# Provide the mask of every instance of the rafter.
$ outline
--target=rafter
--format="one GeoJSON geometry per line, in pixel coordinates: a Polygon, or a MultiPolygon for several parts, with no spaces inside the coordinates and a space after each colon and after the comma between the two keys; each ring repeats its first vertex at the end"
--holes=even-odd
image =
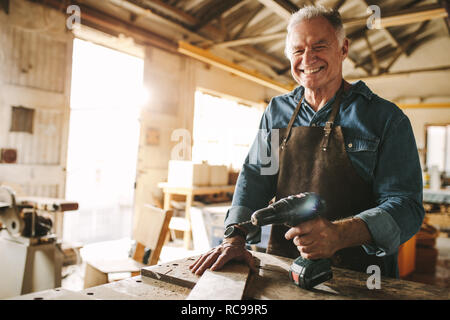
{"type": "MultiPolygon", "coordinates": [[[[181,23],[167,20],[167,18],[160,16],[156,13],[136,5],[129,2],[124,3],[122,0],[106,0],[117,5],[127,5],[125,8],[135,12],[139,15],[147,16],[151,19],[156,19],[167,25],[169,25],[177,30],[181,33],[197,39],[195,43],[203,48],[206,48],[214,42],[210,39],[222,39],[222,32],[214,26],[210,24],[205,26],[201,31],[195,32],[182,25],[181,23]]],[[[239,61],[248,61],[253,65],[258,66],[258,69],[263,70],[269,74],[276,74],[271,64],[270,66],[267,62],[261,63],[258,59],[254,59],[254,55],[250,56],[242,53],[225,48],[222,48],[226,54],[230,56],[230,58],[235,58],[239,57],[239,61]]],[[[255,48],[255,52],[258,52],[263,55],[265,54],[255,48]]],[[[284,64],[278,60],[276,65],[284,64]]],[[[193,19],[197,18],[192,17],[193,19]]]]}
{"type": "Polygon", "coordinates": [[[273,89],[283,93],[289,92],[293,89],[293,85],[288,85],[282,84],[259,73],[245,68],[236,64],[230,62],[224,59],[214,55],[210,52],[206,50],[196,47],[184,42],[179,42],[179,46],[178,50],[179,52],[204,62],[215,66],[224,70],[240,76],[252,81],[273,89]]]}
{"type": "Polygon", "coordinates": [[[404,50],[400,50],[400,48],[397,49],[394,55],[388,65],[385,69],[385,72],[388,72],[392,66],[403,53],[407,50],[408,50],[409,45],[410,47],[416,39],[418,35],[424,31],[429,22],[429,20],[427,21],[422,22],[418,29],[410,35],[403,45],[404,50]]]}
{"type": "Polygon", "coordinates": [[[202,28],[213,20],[219,17],[224,13],[232,8],[241,2],[241,0],[229,0],[225,1],[221,0],[215,0],[208,3],[201,8],[195,15],[199,22],[194,26],[194,30],[198,30],[202,28]]]}
{"type": "MultiPolygon", "coordinates": [[[[380,18],[380,26],[383,28],[394,26],[398,26],[403,25],[435,19],[444,18],[448,16],[446,10],[438,5],[428,5],[426,6],[416,7],[412,9],[404,10],[392,13],[386,16],[380,18]]],[[[365,26],[370,15],[360,18],[352,19],[348,19],[343,21],[344,27],[347,28],[358,26],[365,26]]]]}
{"type": "Polygon", "coordinates": [[[438,72],[450,70],[450,65],[446,65],[448,66],[443,66],[427,68],[409,70],[393,72],[380,74],[381,75],[371,75],[363,77],[347,77],[346,80],[348,81],[361,80],[377,78],[384,78],[394,76],[402,76],[414,74],[419,73],[438,72]]]}
{"type": "Polygon", "coordinates": [[[240,37],[240,36],[251,22],[259,12],[264,6],[261,4],[260,3],[256,9],[251,12],[250,13],[240,27],[236,32],[231,38],[235,40],[240,37]]]}
{"type": "Polygon", "coordinates": [[[282,18],[286,20],[290,18],[291,14],[299,9],[299,7],[290,1],[288,0],[257,0],[261,3],[276,14],[280,16],[282,18]]]}
{"type": "Polygon", "coordinates": [[[183,24],[192,26],[196,24],[197,20],[190,15],[183,11],[171,5],[160,0],[150,0],[152,1],[144,0],[127,0],[130,2],[144,8],[153,9],[157,10],[164,14],[168,15],[168,16],[173,18],[178,21],[182,22],[183,24]]]}
{"type": "Polygon", "coordinates": [[[364,35],[365,40],[368,48],[369,49],[372,62],[373,66],[374,66],[372,74],[379,74],[380,72],[380,68],[377,56],[373,49],[368,37],[367,32],[367,30],[364,35]]]}
{"type": "Polygon", "coordinates": [[[346,1],[347,0],[338,0],[338,1],[333,7],[334,10],[339,10],[346,1]]]}
{"type": "MultiPolygon", "coordinates": [[[[425,30],[426,26],[430,22],[424,21],[416,31],[410,34],[405,38],[401,38],[400,42],[403,43],[402,49],[398,48],[394,48],[389,45],[387,45],[375,51],[378,61],[382,61],[390,59],[387,67],[381,69],[380,75],[382,73],[388,72],[393,63],[403,54],[408,55],[412,53],[413,49],[418,47],[418,44],[421,44],[429,39],[430,36],[426,36],[419,40],[417,40],[417,36],[421,34],[425,30]]],[[[369,56],[362,58],[359,62],[355,64],[355,67],[360,67],[366,65],[372,61],[372,57],[370,54],[369,56]]]]}
{"type": "Polygon", "coordinates": [[[244,38],[236,40],[226,41],[214,44],[213,47],[228,47],[239,46],[249,44],[253,44],[257,43],[270,41],[278,39],[284,39],[286,36],[286,32],[278,32],[280,33],[276,33],[263,35],[252,37],[244,38]]]}

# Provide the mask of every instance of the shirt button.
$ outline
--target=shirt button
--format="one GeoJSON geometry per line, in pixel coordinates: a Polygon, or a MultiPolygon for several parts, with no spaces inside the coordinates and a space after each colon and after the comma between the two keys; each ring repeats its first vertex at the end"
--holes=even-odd
{"type": "Polygon", "coordinates": [[[353,144],[352,146],[352,143],[349,143],[348,146],[350,148],[352,148],[353,144]]]}

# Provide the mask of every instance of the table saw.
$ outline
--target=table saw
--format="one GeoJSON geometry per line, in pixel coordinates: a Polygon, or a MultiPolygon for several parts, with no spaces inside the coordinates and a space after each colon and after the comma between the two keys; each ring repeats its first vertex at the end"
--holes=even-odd
{"type": "Polygon", "coordinates": [[[381,300],[450,300],[450,293],[449,289],[408,281],[381,277],[381,289],[368,289],[367,282],[370,274],[356,272],[339,268],[333,268],[333,279],[323,283],[310,290],[305,290],[298,287],[289,279],[288,272],[292,259],[251,251],[258,264],[258,273],[249,273],[247,266],[237,262],[229,262],[222,270],[213,272],[208,270],[200,277],[191,273],[188,267],[198,257],[190,257],[157,265],[146,267],[141,270],[141,275],[123,280],[75,292],[60,288],[48,290],[16,297],[11,299],[29,300],[38,299],[61,300],[161,300],[209,299],[232,300],[240,299],[259,300],[368,300],[372,299],[381,300]]]}
{"type": "MultiPolygon", "coordinates": [[[[33,197],[16,197],[13,189],[6,186],[0,186],[0,222],[2,226],[0,230],[0,299],[51,288],[57,288],[61,286],[61,276],[63,257],[57,235],[54,231],[54,221],[53,216],[60,217],[63,212],[78,209],[78,203],[60,199],[33,197]]],[[[62,229],[62,219],[56,220],[58,230],[62,229]]]]}

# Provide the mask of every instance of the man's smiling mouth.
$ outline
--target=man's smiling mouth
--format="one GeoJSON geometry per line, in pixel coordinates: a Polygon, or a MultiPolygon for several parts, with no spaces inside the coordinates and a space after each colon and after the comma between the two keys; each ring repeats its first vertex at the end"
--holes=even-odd
{"type": "Polygon", "coordinates": [[[300,69],[301,72],[307,74],[311,74],[316,73],[325,68],[323,67],[325,66],[321,66],[321,67],[316,68],[300,69]]]}

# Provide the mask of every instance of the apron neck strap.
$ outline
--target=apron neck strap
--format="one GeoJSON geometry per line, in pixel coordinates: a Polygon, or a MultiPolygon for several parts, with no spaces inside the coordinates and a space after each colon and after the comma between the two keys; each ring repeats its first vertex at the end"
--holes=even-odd
{"type": "MultiPolygon", "coordinates": [[[[332,110],[328,120],[326,123],[324,130],[327,137],[330,135],[333,124],[340,107],[340,103],[342,92],[344,91],[345,81],[343,78],[339,89],[336,94],[336,97],[332,106],[332,110]]],[[[304,91],[302,96],[289,122],[287,129],[287,134],[284,138],[282,142],[281,148],[283,149],[288,140],[290,136],[292,127],[295,120],[300,110],[302,102],[304,98],[304,91]]],[[[328,145],[328,141],[326,141],[326,145],[328,145]]]]}
{"type": "Polygon", "coordinates": [[[336,94],[336,96],[332,106],[332,110],[327,122],[331,122],[331,124],[333,124],[338,113],[340,108],[340,103],[342,94],[344,91],[345,84],[345,80],[342,80],[342,81],[341,85],[336,94]]]}

